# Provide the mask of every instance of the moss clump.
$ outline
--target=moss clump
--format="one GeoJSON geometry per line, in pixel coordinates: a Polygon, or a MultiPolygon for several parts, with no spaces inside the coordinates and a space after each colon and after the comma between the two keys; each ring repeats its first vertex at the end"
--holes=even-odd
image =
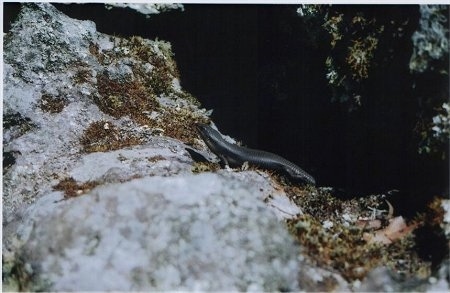
{"type": "Polygon", "coordinates": [[[71,177],[70,177],[60,181],[55,187],[54,185],[54,190],[63,191],[64,193],[64,198],[66,199],[75,197],[79,196],[88,192],[101,183],[95,181],[91,181],[80,184],[79,184],[71,177]]]}
{"type": "Polygon", "coordinates": [[[97,58],[97,60],[101,63],[103,63],[105,59],[105,55],[101,52],[98,44],[94,43],[90,43],[89,48],[89,50],[90,54],[97,58]]]}
{"type": "Polygon", "coordinates": [[[393,6],[388,8],[360,7],[348,7],[336,5],[302,5],[298,12],[304,20],[312,40],[317,47],[328,46],[329,52],[325,63],[327,72],[326,77],[333,92],[332,101],[337,101],[348,104],[350,111],[358,109],[367,97],[367,87],[373,82],[371,79],[379,77],[381,70],[389,68],[393,59],[404,55],[404,47],[398,45],[406,41],[411,42],[408,31],[415,25],[408,13],[404,15],[398,13],[398,8],[393,6]]]}
{"type": "Polygon", "coordinates": [[[220,165],[218,163],[208,162],[195,162],[192,167],[192,172],[194,173],[213,172],[214,172],[220,169],[220,165]]]}
{"type": "Polygon", "coordinates": [[[148,92],[146,87],[136,81],[121,83],[110,79],[104,75],[98,76],[98,88],[102,98],[96,100],[101,110],[117,118],[128,115],[136,122],[143,125],[147,125],[156,129],[162,129],[165,136],[173,137],[189,144],[194,144],[197,135],[194,125],[198,123],[208,123],[209,119],[189,108],[173,107],[164,107],[160,106],[155,97],[148,92]],[[150,118],[148,114],[152,112],[160,113],[154,118],[150,118]]]}
{"type": "Polygon", "coordinates": [[[18,136],[22,135],[32,129],[36,127],[36,125],[30,121],[32,120],[28,117],[24,117],[18,112],[14,113],[8,114],[4,114],[3,119],[3,126],[4,130],[7,130],[17,126],[18,130],[18,136]]]}
{"type": "Polygon", "coordinates": [[[449,242],[450,236],[449,223],[445,216],[446,212],[444,209],[445,202],[449,200],[439,197],[435,197],[426,207],[425,212],[418,215],[417,221],[424,224],[416,231],[415,235],[418,248],[417,249],[419,254],[432,263],[432,266],[435,270],[444,261],[449,259],[449,242]]]}
{"type": "Polygon", "coordinates": [[[363,278],[368,271],[378,265],[381,260],[382,253],[380,249],[374,245],[366,245],[362,237],[362,229],[354,228],[350,229],[343,226],[342,224],[334,222],[332,227],[325,229],[322,223],[311,215],[305,214],[288,221],[288,226],[290,230],[307,250],[309,255],[318,263],[322,266],[329,267],[337,270],[346,278],[351,280],[363,278]]]}
{"type": "Polygon", "coordinates": [[[132,71],[125,77],[113,77],[107,70],[97,75],[97,87],[99,95],[93,99],[102,111],[116,118],[128,116],[138,124],[145,125],[155,130],[159,130],[163,135],[175,138],[189,144],[195,144],[195,138],[199,138],[194,126],[197,123],[208,123],[209,119],[194,107],[200,105],[192,95],[174,88],[172,83],[179,75],[169,42],[146,40],[140,37],[132,37],[128,39],[120,38],[114,38],[114,49],[101,51],[97,44],[90,44],[90,51],[99,61],[103,66],[113,64],[123,58],[131,59],[128,65],[132,71]],[[158,97],[170,99],[170,103],[163,105],[159,101],[158,97]],[[183,99],[196,106],[188,106],[184,101],[178,105],[178,99],[183,99]]]}
{"type": "Polygon", "coordinates": [[[358,219],[375,220],[386,224],[389,217],[389,207],[382,196],[373,196],[348,200],[343,200],[333,197],[328,191],[310,186],[299,187],[280,183],[278,178],[273,176],[279,186],[283,187],[290,198],[305,212],[305,213],[287,221],[288,228],[305,249],[308,255],[321,266],[336,270],[349,281],[364,278],[368,272],[380,265],[387,266],[401,276],[408,277],[423,277],[424,272],[429,274],[430,263],[421,260],[415,250],[414,234],[406,234],[389,245],[384,245],[378,242],[367,242],[363,236],[365,232],[374,230],[362,225],[358,225],[358,219]]]}
{"type": "Polygon", "coordinates": [[[87,83],[91,80],[93,76],[91,70],[84,68],[79,68],[75,74],[73,78],[74,82],[77,84],[87,83]]]}
{"type": "Polygon", "coordinates": [[[40,107],[44,112],[53,113],[51,114],[59,113],[63,110],[66,105],[66,101],[65,100],[61,98],[55,97],[49,94],[43,94],[41,97],[40,103],[40,107]]]}
{"type": "Polygon", "coordinates": [[[152,163],[155,163],[162,160],[163,160],[167,159],[163,157],[164,156],[158,155],[156,156],[155,156],[147,158],[148,161],[152,163]]]}
{"type": "Polygon", "coordinates": [[[91,54],[96,57],[101,64],[106,65],[121,58],[134,58],[137,62],[134,63],[132,69],[136,79],[139,79],[143,86],[151,93],[158,96],[162,94],[168,95],[175,92],[172,85],[173,78],[179,78],[179,72],[173,57],[174,55],[171,49],[170,43],[162,41],[149,41],[137,36],[134,36],[128,39],[120,38],[117,45],[114,38],[114,49],[101,51],[98,44],[91,44],[89,48],[91,54]],[[148,65],[149,63],[152,68],[150,72],[145,65],[148,65]]]}
{"type": "Polygon", "coordinates": [[[97,75],[97,85],[100,97],[96,98],[95,100],[100,109],[104,112],[118,118],[128,115],[134,120],[142,124],[146,124],[149,123],[149,119],[144,113],[145,111],[150,112],[159,109],[159,104],[152,92],[147,89],[143,84],[136,80],[132,81],[122,81],[113,80],[104,74],[97,75]]]}
{"type": "Polygon", "coordinates": [[[40,292],[49,291],[50,283],[46,280],[40,278],[37,273],[35,268],[29,263],[29,258],[15,253],[8,253],[8,252],[2,255],[2,280],[3,282],[2,287],[3,291],[10,292],[40,292]]]}
{"type": "Polygon", "coordinates": [[[371,36],[367,36],[367,37],[359,39],[353,41],[353,44],[349,47],[349,51],[346,60],[351,69],[351,73],[354,80],[359,81],[363,79],[367,79],[373,56],[378,44],[378,39],[371,36]]]}
{"type": "Polygon", "coordinates": [[[101,152],[114,150],[134,145],[140,144],[141,142],[138,138],[129,135],[121,131],[116,127],[108,122],[104,121],[97,121],[92,123],[91,123],[82,136],[80,140],[82,146],[84,151],[89,153],[92,152],[101,152]]]}
{"type": "Polygon", "coordinates": [[[168,73],[174,77],[179,79],[179,72],[177,68],[176,64],[173,58],[174,54],[172,51],[171,44],[160,40],[150,41],[146,40],[141,37],[137,36],[133,36],[124,44],[130,48],[130,54],[145,62],[149,62],[156,67],[165,67],[168,73]]]}
{"type": "Polygon", "coordinates": [[[146,85],[150,87],[155,94],[159,96],[163,94],[168,95],[173,92],[172,84],[173,76],[168,72],[168,68],[165,66],[159,66],[154,68],[151,74],[147,80],[146,79],[147,84],[146,85]]]}
{"type": "Polygon", "coordinates": [[[125,45],[129,47],[129,54],[145,63],[150,63],[153,67],[152,71],[149,74],[141,71],[137,69],[135,72],[143,78],[145,85],[151,89],[156,95],[168,95],[174,92],[172,85],[173,78],[179,78],[179,72],[173,57],[174,55],[171,49],[170,43],[157,40],[151,43],[138,36],[133,36],[125,45]]]}
{"type": "Polygon", "coordinates": [[[361,105],[362,94],[358,88],[361,82],[369,78],[370,71],[375,66],[374,57],[378,47],[380,35],[384,32],[384,26],[377,23],[375,19],[364,15],[363,13],[351,15],[344,13],[335,12],[335,15],[327,18],[323,26],[330,36],[331,53],[326,60],[327,74],[327,78],[334,91],[334,95],[333,100],[338,100],[341,102],[350,102],[351,105],[349,109],[352,110],[361,105]]]}
{"type": "Polygon", "coordinates": [[[194,112],[190,109],[182,108],[166,108],[162,116],[157,118],[157,123],[158,127],[164,129],[164,135],[178,139],[188,144],[192,145],[196,145],[196,139],[200,138],[195,128],[195,124],[205,124],[209,122],[209,119],[194,112]]]}

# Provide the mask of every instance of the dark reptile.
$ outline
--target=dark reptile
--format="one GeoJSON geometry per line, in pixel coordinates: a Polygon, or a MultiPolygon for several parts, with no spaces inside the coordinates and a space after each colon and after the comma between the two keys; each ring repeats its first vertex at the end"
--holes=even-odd
{"type": "Polygon", "coordinates": [[[242,164],[246,162],[250,165],[256,166],[265,169],[273,170],[287,176],[292,182],[300,182],[315,185],[315,180],[312,176],[293,163],[275,154],[269,152],[242,147],[235,144],[232,144],[224,140],[220,133],[209,126],[202,124],[197,124],[196,127],[201,137],[212,152],[218,156],[222,161],[224,163],[232,167],[242,166],[242,164]]]}

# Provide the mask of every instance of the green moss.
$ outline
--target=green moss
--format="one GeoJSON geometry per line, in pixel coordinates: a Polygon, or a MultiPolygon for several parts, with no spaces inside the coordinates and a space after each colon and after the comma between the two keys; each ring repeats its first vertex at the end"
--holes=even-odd
{"type": "Polygon", "coordinates": [[[76,84],[80,84],[90,82],[93,76],[91,70],[84,68],[79,68],[73,78],[73,79],[76,84]]]}
{"type": "Polygon", "coordinates": [[[369,77],[369,71],[373,64],[374,54],[378,46],[379,38],[384,30],[384,26],[377,23],[375,19],[364,16],[362,13],[348,14],[334,12],[336,15],[325,16],[323,27],[330,35],[331,39],[330,43],[332,50],[326,64],[329,71],[328,75],[333,73],[344,78],[350,78],[350,82],[358,82],[369,77]],[[347,51],[345,59],[341,58],[345,56],[344,51],[347,51]],[[339,68],[338,72],[335,68],[339,68]]]}
{"type": "Polygon", "coordinates": [[[163,95],[161,94],[167,95],[171,94],[173,91],[172,83],[173,77],[169,72],[167,67],[163,66],[159,66],[159,67],[154,68],[150,75],[150,76],[151,77],[146,80],[146,85],[149,86],[156,95],[163,95]]]}
{"type": "Polygon", "coordinates": [[[354,40],[352,45],[350,46],[346,61],[351,68],[352,78],[357,81],[361,81],[363,79],[367,79],[374,54],[378,44],[378,39],[371,36],[366,37],[361,39],[354,40]]]}
{"type": "Polygon", "coordinates": [[[100,97],[95,98],[95,102],[103,112],[107,113],[116,118],[119,118],[127,115],[140,124],[145,124],[150,123],[149,119],[145,113],[158,110],[161,108],[152,91],[143,84],[137,80],[131,81],[119,81],[110,79],[106,74],[99,74],[97,77],[97,86],[100,96],[100,97]]]}
{"type": "Polygon", "coordinates": [[[220,165],[218,163],[206,162],[195,162],[192,167],[192,172],[194,173],[213,172],[214,172],[220,169],[220,165]]]}
{"type": "Polygon", "coordinates": [[[104,62],[105,56],[104,54],[100,52],[99,45],[95,43],[90,43],[89,48],[89,50],[90,54],[97,58],[98,61],[102,64],[104,62]]]}
{"type": "Polygon", "coordinates": [[[19,135],[22,135],[27,132],[36,127],[36,125],[30,121],[32,120],[28,117],[24,117],[18,112],[15,113],[9,114],[4,114],[3,119],[3,125],[4,129],[10,129],[14,127],[18,127],[19,129],[19,135]]]}
{"type": "Polygon", "coordinates": [[[148,74],[140,68],[135,68],[134,72],[141,78],[146,86],[152,90],[154,94],[158,96],[163,94],[168,95],[174,93],[172,82],[174,78],[179,78],[179,73],[175,62],[173,59],[173,53],[171,49],[170,43],[159,41],[153,41],[152,43],[134,35],[126,44],[128,46],[130,54],[144,63],[150,63],[153,67],[152,71],[148,74]]]}
{"type": "Polygon", "coordinates": [[[102,65],[106,65],[124,58],[131,58],[136,61],[131,63],[132,78],[122,79],[112,78],[105,73],[97,73],[97,87],[99,94],[94,100],[100,110],[116,118],[127,116],[137,123],[155,129],[160,129],[164,135],[175,138],[190,144],[195,144],[195,138],[198,138],[194,125],[198,123],[208,123],[209,119],[197,109],[190,107],[163,106],[158,101],[158,97],[163,95],[172,99],[183,99],[199,107],[198,101],[191,95],[183,91],[175,90],[172,81],[180,76],[171,49],[170,43],[159,41],[150,41],[136,36],[128,39],[120,38],[114,38],[114,49],[101,51],[97,44],[90,44],[90,53],[96,57],[102,65]],[[156,114],[151,117],[152,112],[156,114]]]}
{"type": "Polygon", "coordinates": [[[80,142],[83,148],[83,151],[90,153],[91,152],[102,152],[114,150],[119,149],[130,146],[140,144],[141,142],[137,137],[131,136],[120,130],[116,127],[108,122],[104,121],[97,121],[92,123],[85,131],[80,140],[80,142]]]}
{"type": "Polygon", "coordinates": [[[164,135],[178,139],[188,144],[193,145],[197,144],[195,140],[200,138],[196,130],[195,125],[199,123],[204,124],[209,123],[209,118],[195,112],[190,109],[182,108],[177,109],[175,108],[168,108],[164,110],[164,114],[158,117],[157,123],[157,127],[164,129],[164,135]]]}
{"type": "Polygon", "coordinates": [[[155,163],[162,160],[163,160],[167,159],[163,157],[164,156],[158,155],[156,156],[155,156],[147,158],[148,161],[152,163],[155,163]]]}
{"type": "Polygon", "coordinates": [[[50,290],[50,283],[46,280],[39,277],[36,268],[31,265],[27,257],[15,253],[10,255],[2,255],[2,290],[6,292],[42,292],[50,290]]]}
{"type": "Polygon", "coordinates": [[[377,15],[378,11],[364,8],[347,10],[341,6],[323,5],[302,5],[301,12],[310,33],[317,46],[322,46],[328,42],[329,52],[325,64],[327,71],[326,76],[333,91],[332,101],[338,101],[342,103],[348,103],[350,112],[356,109],[364,102],[364,82],[371,77],[375,67],[386,61],[380,61],[379,56],[385,56],[382,60],[391,60],[389,55],[394,50],[386,50],[380,53],[380,45],[382,41],[391,39],[395,44],[401,36],[408,22],[401,24],[394,23],[387,18],[377,15]]]}
{"type": "Polygon", "coordinates": [[[63,98],[55,97],[49,94],[43,94],[41,97],[40,104],[40,108],[45,112],[52,113],[52,114],[56,113],[60,113],[64,108],[66,106],[66,102],[63,98]]]}
{"type": "Polygon", "coordinates": [[[345,227],[341,224],[333,221],[333,227],[325,229],[321,222],[311,215],[305,214],[288,221],[288,226],[290,230],[307,250],[307,254],[319,264],[319,265],[337,270],[348,280],[361,279],[373,268],[381,263],[382,251],[375,245],[367,245],[362,238],[362,229],[345,227]]]}
{"type": "Polygon", "coordinates": [[[95,181],[91,181],[80,184],[75,181],[72,177],[70,177],[60,181],[55,187],[54,185],[54,190],[63,191],[64,193],[64,198],[66,199],[79,196],[88,192],[94,188],[96,186],[100,184],[99,182],[95,181]]]}
{"type": "Polygon", "coordinates": [[[410,277],[417,277],[425,272],[430,273],[430,264],[421,260],[415,250],[414,234],[407,234],[391,244],[387,245],[366,242],[363,237],[363,233],[374,230],[369,230],[363,226],[358,226],[354,220],[346,219],[346,217],[375,219],[373,210],[387,210],[376,217],[381,219],[387,215],[388,207],[381,196],[371,196],[364,198],[345,200],[335,198],[329,192],[310,186],[301,187],[283,184],[277,177],[273,177],[279,186],[283,187],[288,195],[305,213],[287,221],[288,228],[305,249],[308,256],[315,262],[321,266],[332,270],[336,270],[349,281],[363,278],[374,268],[382,265],[390,268],[397,273],[410,277]],[[403,267],[399,267],[399,263],[403,263],[403,267]]]}

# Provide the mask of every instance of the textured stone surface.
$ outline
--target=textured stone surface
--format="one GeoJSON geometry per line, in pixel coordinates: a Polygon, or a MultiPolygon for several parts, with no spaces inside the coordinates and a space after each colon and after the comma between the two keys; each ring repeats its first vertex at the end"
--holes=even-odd
{"type": "Polygon", "coordinates": [[[136,179],[126,183],[105,185],[77,198],[57,202],[58,194],[53,192],[39,200],[47,203],[46,213],[41,209],[35,215],[32,208],[28,217],[29,221],[20,228],[22,238],[27,240],[22,252],[30,263],[39,264],[34,268],[42,272],[41,278],[50,280],[53,290],[179,290],[263,290],[268,291],[298,289],[298,262],[299,248],[294,245],[291,237],[270,210],[249,191],[252,183],[209,173],[198,175],[136,179]]]}
{"type": "MultiPolygon", "coordinates": [[[[155,68],[149,62],[130,57],[124,57],[119,60],[101,63],[93,48],[93,44],[98,44],[98,50],[112,50],[120,39],[97,32],[94,22],[71,19],[48,4],[25,4],[22,8],[19,18],[12,26],[11,30],[5,37],[4,60],[4,118],[15,121],[4,128],[4,151],[13,153],[17,162],[4,174],[4,222],[14,221],[16,212],[30,204],[37,198],[49,192],[56,183],[70,175],[67,171],[78,165],[82,155],[81,137],[88,126],[97,121],[108,121],[110,126],[115,126],[138,137],[151,148],[166,149],[162,155],[172,152],[187,155],[179,141],[155,137],[152,129],[138,124],[127,116],[117,119],[101,111],[94,101],[103,99],[99,92],[97,80],[98,75],[107,73],[111,78],[122,82],[130,79],[130,66],[138,64],[143,67],[149,67],[149,72],[155,68]],[[46,110],[47,101],[44,97],[54,102],[60,101],[62,106],[58,111],[46,110]],[[21,118],[11,119],[17,115],[21,118]]],[[[198,108],[167,96],[157,96],[165,104],[201,112],[198,108]]],[[[144,173],[149,170],[142,164],[131,168],[124,177],[144,173]]],[[[154,54],[163,55],[156,42],[149,41],[154,54]]],[[[177,78],[167,81],[172,84],[174,92],[181,91],[177,78]]],[[[92,180],[100,174],[92,175],[91,171],[92,178],[86,178],[92,180]]],[[[170,61],[170,57],[161,57],[170,61]]],[[[118,165],[127,166],[126,162],[118,165]]],[[[160,153],[155,150],[155,156],[160,153]]],[[[152,150],[146,154],[151,155],[152,150]]]]}
{"type": "Polygon", "coordinates": [[[56,184],[58,177],[65,177],[64,170],[71,167],[79,158],[80,145],[79,139],[85,129],[91,122],[107,118],[91,100],[96,90],[90,83],[75,84],[72,79],[77,69],[71,66],[71,62],[80,61],[86,62],[93,69],[100,69],[99,64],[89,52],[89,42],[101,36],[96,33],[94,22],[72,20],[49,5],[30,5],[23,7],[20,19],[14,24],[10,33],[5,37],[4,60],[4,115],[14,115],[18,113],[23,117],[30,120],[30,131],[22,132],[17,129],[20,125],[5,129],[4,145],[5,151],[14,151],[17,155],[16,164],[5,174],[3,219],[7,222],[12,221],[16,211],[30,203],[40,196],[51,190],[51,185],[56,184]],[[67,104],[60,113],[47,113],[38,106],[43,93],[59,96],[67,100],[67,104]]]}

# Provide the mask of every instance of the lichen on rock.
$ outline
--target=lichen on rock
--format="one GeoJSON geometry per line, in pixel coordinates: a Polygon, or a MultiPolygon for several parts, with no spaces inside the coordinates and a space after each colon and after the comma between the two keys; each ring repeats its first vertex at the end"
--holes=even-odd
{"type": "Polygon", "coordinates": [[[176,66],[170,46],[167,42],[145,40],[139,37],[124,39],[98,33],[93,22],[70,19],[50,5],[29,3],[22,5],[22,10],[5,39],[5,67],[4,117],[19,115],[25,119],[20,125],[5,130],[4,141],[5,151],[16,154],[16,165],[7,170],[5,181],[12,183],[5,186],[5,220],[9,221],[15,209],[32,201],[61,178],[65,178],[63,168],[70,168],[81,154],[80,151],[105,151],[145,143],[152,134],[162,134],[193,143],[196,136],[193,123],[209,121],[206,112],[190,102],[192,98],[180,88],[176,66]],[[99,123],[110,126],[100,131],[97,127],[99,123]],[[61,155],[67,159],[61,161],[61,155]],[[32,130],[26,125],[33,125],[32,130]],[[38,177],[42,182],[36,183],[38,177]]]}

